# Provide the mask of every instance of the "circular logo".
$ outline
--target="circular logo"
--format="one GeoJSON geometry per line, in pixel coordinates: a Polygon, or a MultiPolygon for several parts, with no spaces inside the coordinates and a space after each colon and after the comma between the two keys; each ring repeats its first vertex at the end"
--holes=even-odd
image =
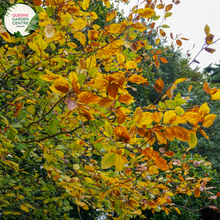
{"type": "Polygon", "coordinates": [[[39,16],[31,6],[23,4],[14,4],[14,5],[7,9],[6,13],[3,18],[3,24],[6,30],[12,35],[19,37],[30,35],[32,33],[37,29],[39,21],[39,16]]]}

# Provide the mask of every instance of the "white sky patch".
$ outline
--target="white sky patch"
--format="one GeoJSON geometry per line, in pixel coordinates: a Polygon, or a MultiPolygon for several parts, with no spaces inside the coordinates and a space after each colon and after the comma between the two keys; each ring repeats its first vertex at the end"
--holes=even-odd
{"type": "MultiPolygon", "coordinates": [[[[176,34],[181,34],[181,36],[190,39],[187,41],[183,41],[182,51],[184,55],[189,50],[191,54],[191,59],[193,59],[200,50],[203,45],[205,41],[205,35],[204,28],[206,24],[210,27],[210,33],[214,35],[214,41],[220,37],[220,0],[181,0],[181,3],[179,5],[175,5],[171,11],[174,14],[163,23],[170,26],[170,28],[165,30],[168,36],[171,31],[175,37],[176,34]],[[194,43],[195,47],[193,49],[194,43]]],[[[194,63],[191,67],[193,68],[197,66],[201,68],[201,70],[207,66],[212,63],[220,63],[220,40],[215,44],[209,47],[217,50],[212,54],[204,51],[196,58],[201,64],[196,64],[194,63]]],[[[129,12],[133,6],[137,4],[138,0],[130,0],[129,6],[120,3],[120,9],[124,9],[125,16],[128,16],[129,12]]],[[[163,0],[163,3],[168,4],[172,4],[172,0],[163,0]]],[[[139,0],[139,3],[143,2],[143,0],[139,0]]],[[[143,9],[144,4],[140,5],[143,9]]],[[[157,10],[158,12],[161,10],[157,10]]]]}

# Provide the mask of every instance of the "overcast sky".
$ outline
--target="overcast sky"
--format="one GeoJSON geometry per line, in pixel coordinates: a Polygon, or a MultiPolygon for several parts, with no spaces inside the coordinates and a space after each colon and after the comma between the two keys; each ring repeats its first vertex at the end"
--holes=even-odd
{"type": "MultiPolygon", "coordinates": [[[[220,38],[220,0],[181,0],[181,2],[179,5],[175,5],[172,10],[173,14],[165,23],[170,26],[170,29],[166,29],[166,32],[171,32],[174,34],[182,34],[181,36],[189,39],[189,41],[184,41],[182,47],[185,54],[187,50],[191,50],[191,58],[193,58],[200,50],[204,43],[205,37],[204,28],[206,24],[210,27],[211,31],[210,32],[215,36],[214,40],[220,38]],[[195,46],[192,51],[193,44],[195,44],[195,46]]],[[[201,64],[195,64],[191,67],[199,66],[202,69],[207,66],[211,63],[219,63],[220,59],[220,40],[217,44],[209,46],[217,51],[212,54],[204,51],[199,55],[197,59],[201,64]]],[[[129,8],[137,4],[137,0],[130,0],[129,6],[124,5],[120,8],[123,8],[125,12],[125,16],[129,14],[129,8]]],[[[163,0],[164,4],[168,4],[172,3],[172,0],[163,0]]],[[[139,0],[139,2],[143,2],[143,0],[139,0]]]]}

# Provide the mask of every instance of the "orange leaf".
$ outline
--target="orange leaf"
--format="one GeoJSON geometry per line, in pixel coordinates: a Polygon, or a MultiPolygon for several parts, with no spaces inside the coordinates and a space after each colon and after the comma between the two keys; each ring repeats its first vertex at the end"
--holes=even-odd
{"type": "Polygon", "coordinates": [[[168,63],[168,62],[164,57],[160,57],[161,62],[164,63],[168,63]]]}
{"type": "Polygon", "coordinates": [[[128,81],[138,84],[144,83],[147,82],[147,79],[146,79],[140,75],[132,74],[134,75],[131,75],[128,79],[128,81]]]}
{"type": "Polygon", "coordinates": [[[67,80],[63,77],[59,76],[59,78],[55,80],[54,84],[51,86],[50,87],[51,90],[56,93],[68,93],[69,91],[69,84],[67,80]]]}
{"type": "Polygon", "coordinates": [[[172,9],[173,5],[174,4],[170,4],[166,6],[165,11],[166,12],[170,11],[172,9]]]}
{"type": "Polygon", "coordinates": [[[114,10],[112,11],[108,13],[107,13],[105,21],[108,22],[115,18],[117,15],[117,11],[114,10]]]}
{"type": "Polygon", "coordinates": [[[206,139],[210,139],[209,138],[206,133],[205,133],[203,129],[200,129],[199,131],[206,139]]]}
{"type": "Polygon", "coordinates": [[[12,43],[13,42],[9,33],[8,32],[5,32],[1,33],[2,38],[7,42],[12,43]]]}
{"type": "Polygon", "coordinates": [[[120,109],[115,111],[117,118],[117,123],[120,124],[124,123],[126,119],[126,116],[120,109]]]}
{"type": "Polygon", "coordinates": [[[95,30],[89,30],[88,32],[88,36],[89,40],[93,41],[94,40],[98,39],[99,35],[99,31],[95,30]]]}
{"type": "Polygon", "coordinates": [[[160,63],[157,58],[154,63],[154,64],[159,70],[160,64],[160,63]]]}
{"type": "Polygon", "coordinates": [[[177,139],[181,141],[186,141],[187,143],[190,139],[190,134],[188,130],[182,127],[178,126],[173,126],[172,129],[174,135],[177,139]]]}
{"type": "Polygon", "coordinates": [[[188,92],[190,92],[192,90],[193,86],[191,84],[188,88],[188,92]]]}
{"type": "Polygon", "coordinates": [[[155,111],[157,112],[154,112],[151,116],[151,117],[156,123],[160,123],[161,120],[163,116],[163,113],[159,112],[155,111]]]}
{"type": "Polygon", "coordinates": [[[113,82],[114,83],[109,83],[106,89],[107,93],[113,98],[116,98],[116,96],[118,93],[118,84],[117,84],[113,82]]]}
{"type": "Polygon", "coordinates": [[[118,100],[119,102],[129,104],[133,102],[134,100],[133,101],[133,96],[132,96],[129,94],[122,94],[119,98],[118,100]]]}
{"type": "Polygon", "coordinates": [[[164,86],[164,82],[159,78],[155,83],[154,87],[157,92],[161,92],[163,90],[164,86]]]}
{"type": "Polygon", "coordinates": [[[194,195],[197,197],[199,197],[201,192],[198,187],[194,192],[194,195]]]}
{"type": "Polygon", "coordinates": [[[92,93],[84,91],[85,92],[81,92],[78,97],[78,101],[82,103],[89,104],[94,104],[99,102],[100,101],[100,97],[99,97],[96,95],[92,93]]]}
{"type": "Polygon", "coordinates": [[[106,97],[102,98],[99,102],[99,105],[105,107],[106,107],[110,106],[113,102],[113,100],[109,99],[111,98],[106,97]]]}
{"type": "Polygon", "coordinates": [[[127,127],[118,126],[116,127],[115,127],[113,131],[114,131],[115,135],[125,143],[128,143],[130,140],[130,136],[126,128],[127,127]]]}
{"type": "Polygon", "coordinates": [[[166,92],[167,97],[170,99],[172,99],[173,95],[173,89],[170,87],[166,92]]]}
{"type": "Polygon", "coordinates": [[[174,156],[176,154],[172,151],[166,151],[165,154],[165,156],[170,157],[174,156]]]}
{"type": "Polygon", "coordinates": [[[173,141],[175,137],[174,136],[173,131],[171,127],[166,127],[164,131],[164,134],[167,139],[171,141],[173,141]]]}
{"type": "Polygon", "coordinates": [[[176,42],[178,46],[182,46],[182,41],[178,39],[177,38],[176,42]]]}
{"type": "Polygon", "coordinates": [[[210,89],[208,85],[208,82],[205,82],[203,88],[203,89],[206,93],[210,94],[210,89]]]}
{"type": "Polygon", "coordinates": [[[158,4],[156,7],[159,9],[163,9],[164,8],[164,4],[158,4]]]}
{"type": "Polygon", "coordinates": [[[34,5],[38,6],[42,6],[40,5],[44,3],[40,0],[33,0],[34,5]]]}
{"type": "Polygon", "coordinates": [[[159,144],[167,144],[167,142],[165,137],[163,133],[164,132],[159,131],[155,131],[155,134],[159,142],[159,144]]]}

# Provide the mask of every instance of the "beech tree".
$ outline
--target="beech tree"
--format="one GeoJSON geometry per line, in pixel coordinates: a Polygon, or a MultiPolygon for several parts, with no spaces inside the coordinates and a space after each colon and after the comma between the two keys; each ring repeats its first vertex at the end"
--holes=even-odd
{"type": "MultiPolygon", "coordinates": [[[[209,199],[207,206],[218,211],[216,206],[211,205],[211,201],[217,199],[220,193],[214,194],[210,191],[213,187],[206,184],[211,180],[206,175],[199,177],[191,172],[190,167],[191,163],[202,163],[203,167],[211,168],[211,163],[206,161],[193,161],[185,154],[197,145],[197,132],[208,138],[204,130],[213,124],[216,115],[211,113],[207,102],[193,106],[188,105],[188,98],[178,93],[174,97],[173,92],[187,78],[176,78],[169,86],[159,77],[153,86],[158,93],[157,98],[150,106],[133,108],[132,104],[136,101],[127,89],[134,89],[130,83],[142,86],[148,85],[148,80],[142,74],[142,69],[138,67],[141,62],[159,69],[161,63],[169,63],[167,59],[162,56],[163,52],[158,47],[160,40],[166,37],[166,24],[157,25],[156,21],[160,18],[156,10],[163,10],[163,22],[172,15],[172,7],[179,4],[180,0],[175,0],[166,5],[162,0],[158,1],[147,0],[143,8],[134,7],[127,19],[117,22],[117,11],[113,10],[105,15],[104,27],[97,24],[99,18],[94,9],[101,3],[110,8],[110,0],[84,0],[80,1],[58,0],[40,0],[26,1],[18,0],[34,7],[39,14],[39,28],[28,37],[13,37],[1,28],[0,69],[1,97],[0,101],[1,123],[0,133],[1,137],[0,150],[1,159],[0,180],[1,184],[0,209],[4,219],[71,219],[70,212],[73,204],[77,205],[80,219],[80,210],[96,209],[109,215],[113,213],[115,219],[128,219],[138,215],[144,217],[142,210],[148,209],[153,212],[164,211],[168,216],[172,209],[181,214],[178,207],[172,200],[173,195],[182,194],[199,197],[203,196],[209,199]],[[169,142],[178,141],[188,143],[188,149],[180,154],[167,148],[169,142]],[[138,34],[146,31],[148,35],[157,34],[155,41],[151,44],[145,39],[140,39],[138,34]]],[[[204,83],[204,92],[213,101],[220,99],[220,90],[208,87],[208,83],[204,83]]],[[[203,49],[209,52],[215,52],[209,47],[213,42],[214,37],[210,32],[210,28],[205,25],[206,43],[203,49]]],[[[175,37],[171,33],[170,38],[179,48],[185,38],[175,37]]]]}

